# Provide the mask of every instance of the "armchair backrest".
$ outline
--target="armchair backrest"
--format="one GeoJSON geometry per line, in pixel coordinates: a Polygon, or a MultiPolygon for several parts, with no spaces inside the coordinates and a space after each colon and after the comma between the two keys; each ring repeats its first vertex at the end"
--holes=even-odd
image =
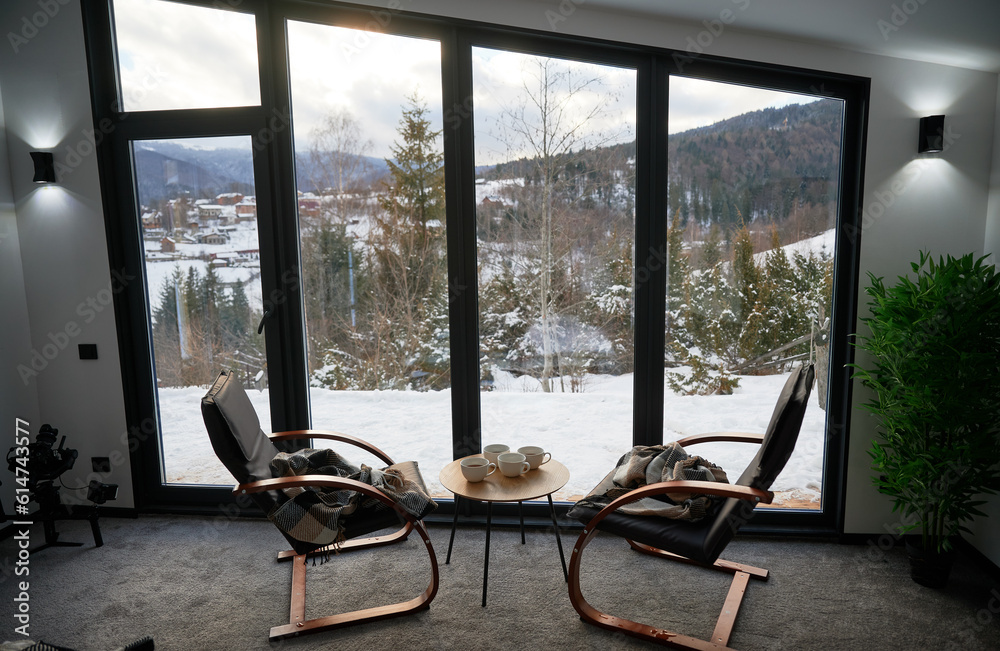
{"type": "MultiPolygon", "coordinates": [[[[202,400],[202,414],[213,447],[218,457],[240,484],[271,478],[270,462],[279,451],[263,431],[255,410],[240,382],[232,371],[223,371],[202,400]]],[[[267,513],[274,504],[282,499],[276,491],[253,494],[254,501],[267,513]]]]}
{"type": "MultiPolygon", "coordinates": [[[[756,455],[735,483],[741,485],[767,490],[786,464],[794,449],[807,406],[814,378],[813,364],[805,364],[792,372],[781,391],[763,440],[756,455]]],[[[708,522],[703,532],[704,537],[699,545],[704,555],[700,560],[714,562],[742,525],[752,517],[754,510],[751,503],[735,498],[728,498],[720,507],[715,517],[708,522]]]]}
{"type": "Polygon", "coordinates": [[[796,369],[788,378],[780,394],[764,437],[757,454],[737,481],[737,484],[767,490],[785,466],[795,447],[814,380],[814,369],[812,364],[804,364],[796,369]]]}

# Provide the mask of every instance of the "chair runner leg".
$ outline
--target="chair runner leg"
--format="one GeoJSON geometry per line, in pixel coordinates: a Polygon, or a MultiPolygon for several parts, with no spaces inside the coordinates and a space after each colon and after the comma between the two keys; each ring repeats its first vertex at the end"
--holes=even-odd
{"type": "Polygon", "coordinates": [[[289,623],[271,628],[270,639],[272,641],[349,626],[354,624],[400,616],[427,609],[437,592],[439,577],[437,560],[429,537],[423,524],[418,522],[411,525],[418,532],[429,556],[431,567],[431,577],[429,585],[419,596],[407,601],[335,615],[305,620],[305,611],[306,555],[296,555],[293,561],[291,604],[289,623]]]}
{"type": "Polygon", "coordinates": [[[294,556],[292,572],[291,601],[289,623],[295,625],[299,625],[305,620],[306,569],[307,555],[305,554],[294,556]]]}
{"type": "Polygon", "coordinates": [[[681,560],[734,574],[728,594],[711,639],[705,640],[691,637],[668,630],[655,627],[605,613],[593,607],[582,594],[580,579],[583,552],[598,530],[585,528],[573,549],[569,572],[569,594],[571,602],[583,621],[607,629],[671,647],[701,651],[731,651],[728,644],[743,596],[750,578],[766,580],[767,570],[721,561],[709,566],[649,546],[629,541],[634,548],[644,553],[673,560],[681,560]]]}
{"type": "Polygon", "coordinates": [[[707,568],[734,574],[738,572],[744,572],[753,578],[766,581],[769,575],[769,570],[725,560],[719,559],[712,564],[707,564],[647,545],[626,539],[632,548],[642,553],[660,557],[679,562],[696,565],[707,568]]]}
{"type": "Polygon", "coordinates": [[[727,646],[750,576],[744,572],[737,572],[734,576],[727,596],[712,636],[712,641],[718,645],[727,646]]]}
{"type": "MultiPolygon", "coordinates": [[[[413,529],[412,523],[407,523],[402,528],[390,534],[385,535],[345,541],[338,547],[331,545],[308,552],[308,558],[347,551],[359,550],[392,544],[405,541],[413,529]]],[[[297,557],[296,551],[291,550],[278,552],[277,561],[286,561],[297,557]]]]}

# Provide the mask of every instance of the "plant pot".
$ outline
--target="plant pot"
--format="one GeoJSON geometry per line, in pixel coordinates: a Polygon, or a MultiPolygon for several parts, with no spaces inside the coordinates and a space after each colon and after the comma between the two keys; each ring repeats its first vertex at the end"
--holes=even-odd
{"type": "Polygon", "coordinates": [[[956,555],[954,546],[946,552],[939,552],[933,547],[928,550],[923,549],[921,536],[905,536],[905,546],[909,557],[911,578],[918,584],[935,589],[940,589],[946,586],[956,555]]]}

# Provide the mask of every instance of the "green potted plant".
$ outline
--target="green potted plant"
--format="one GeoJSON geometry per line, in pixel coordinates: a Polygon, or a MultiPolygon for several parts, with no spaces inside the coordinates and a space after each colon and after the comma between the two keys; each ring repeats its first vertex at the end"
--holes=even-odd
{"type": "Polygon", "coordinates": [[[856,377],[875,394],[863,407],[875,417],[880,435],[869,450],[876,473],[873,480],[879,491],[893,498],[893,511],[900,514],[899,533],[920,532],[907,538],[913,579],[922,584],[941,588],[947,581],[953,542],[971,519],[984,515],[979,509],[984,494],[994,494],[1000,487],[1000,280],[992,266],[970,254],[960,258],[946,257],[935,262],[928,253],[921,252],[919,263],[911,263],[916,279],[902,276],[891,286],[869,273],[871,284],[866,288],[871,316],[861,320],[870,328],[870,336],[859,338],[855,346],[871,355],[870,366],[854,365],[856,377]]]}

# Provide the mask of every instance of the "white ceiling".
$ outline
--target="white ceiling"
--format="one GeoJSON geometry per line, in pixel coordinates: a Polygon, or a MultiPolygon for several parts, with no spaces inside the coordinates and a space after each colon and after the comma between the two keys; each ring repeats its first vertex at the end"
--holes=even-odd
{"type": "Polygon", "coordinates": [[[730,22],[727,28],[789,38],[818,42],[859,51],[1000,73],[1000,0],[587,0],[586,4],[592,7],[686,21],[698,24],[725,16],[730,22]]]}

